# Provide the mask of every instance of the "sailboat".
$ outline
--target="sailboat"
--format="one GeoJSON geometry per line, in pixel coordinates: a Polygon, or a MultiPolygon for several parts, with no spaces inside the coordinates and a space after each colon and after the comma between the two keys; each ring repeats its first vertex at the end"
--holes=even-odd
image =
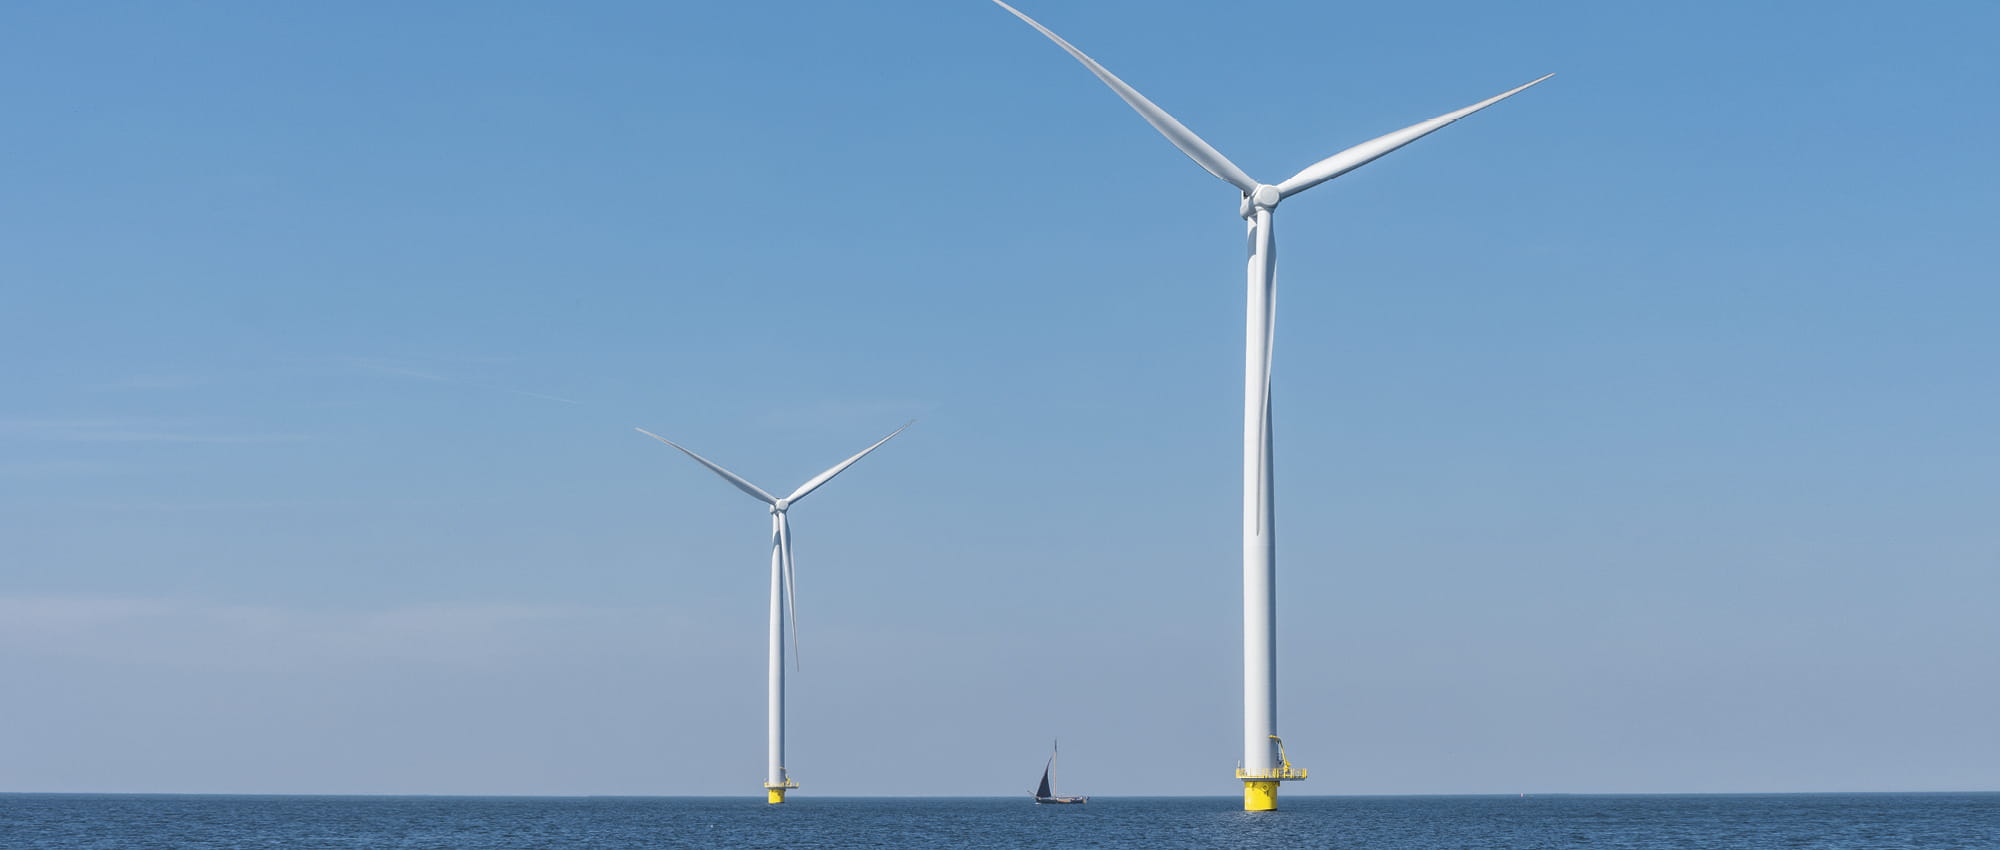
{"type": "Polygon", "coordinates": [[[1080,795],[1064,796],[1055,794],[1053,790],[1059,752],[1059,748],[1052,743],[1052,753],[1038,787],[1033,796],[1036,804],[1087,804],[1089,797],[1080,795]]]}

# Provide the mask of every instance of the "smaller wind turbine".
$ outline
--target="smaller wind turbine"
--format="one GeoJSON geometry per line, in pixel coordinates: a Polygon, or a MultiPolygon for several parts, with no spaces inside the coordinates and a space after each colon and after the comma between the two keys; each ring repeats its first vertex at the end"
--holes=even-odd
{"type": "Polygon", "coordinates": [[[772,518],[772,575],[769,634],[768,751],[767,776],[764,785],[769,803],[783,803],[786,790],[798,787],[789,777],[784,762],[784,622],[790,617],[795,663],[797,654],[797,635],[794,603],[795,591],[791,538],[787,514],[790,507],[911,425],[911,421],[860,452],[808,480],[785,498],[775,497],[745,479],[686,448],[642,428],[636,430],[682,452],[741,490],[767,504],[772,518]]]}

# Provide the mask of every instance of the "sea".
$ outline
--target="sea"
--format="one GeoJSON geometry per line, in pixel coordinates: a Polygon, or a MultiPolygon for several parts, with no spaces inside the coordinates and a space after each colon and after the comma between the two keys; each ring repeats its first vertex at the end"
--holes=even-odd
{"type": "Polygon", "coordinates": [[[1862,793],[1858,794],[1286,797],[1277,812],[1244,813],[1237,797],[1094,798],[1087,805],[1039,806],[1027,798],[798,798],[776,807],[754,798],[269,796],[0,794],[0,849],[157,850],[164,848],[421,848],[480,850],[676,848],[1159,848],[1343,848],[1383,850],[1598,848],[1758,848],[2000,850],[2000,793],[1862,793]]]}

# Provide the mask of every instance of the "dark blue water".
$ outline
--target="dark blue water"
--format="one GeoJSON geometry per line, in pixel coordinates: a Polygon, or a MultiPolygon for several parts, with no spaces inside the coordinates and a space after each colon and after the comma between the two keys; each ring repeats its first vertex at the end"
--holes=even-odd
{"type": "Polygon", "coordinates": [[[1003,848],[1377,848],[1391,850],[1422,848],[1849,848],[2000,849],[2000,793],[1659,796],[1433,797],[1289,797],[1280,812],[1245,814],[1237,798],[1099,798],[1084,806],[1036,806],[1026,799],[798,799],[778,807],[748,798],[554,798],[340,797],[0,794],[0,849],[123,850],[127,848],[506,848],[1003,848]]]}

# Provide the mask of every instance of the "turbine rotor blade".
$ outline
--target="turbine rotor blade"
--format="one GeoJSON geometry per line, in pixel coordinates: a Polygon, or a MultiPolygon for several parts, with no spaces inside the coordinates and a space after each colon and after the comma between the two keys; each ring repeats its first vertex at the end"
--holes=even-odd
{"type": "Polygon", "coordinates": [[[741,477],[682,446],[644,429],[635,427],[636,431],[675,448],[701,464],[746,493],[768,504],[775,505],[777,499],[741,477]]]}
{"type": "Polygon", "coordinates": [[[865,449],[804,483],[787,498],[787,502],[796,502],[834,477],[857,461],[912,425],[915,420],[911,420],[904,425],[865,449]]]}
{"type": "Polygon", "coordinates": [[[1000,6],[1043,34],[1075,58],[1107,85],[1145,120],[1187,156],[1210,173],[1247,193],[1253,192],[1259,184],[1219,152],[1165,111],[1074,46],[1033,19],[1001,0],[993,0],[1000,6]]]}
{"type": "Polygon", "coordinates": [[[1553,76],[1549,74],[1478,103],[1379,137],[1347,149],[1310,166],[1277,186],[1281,198],[1290,196],[1353,170],[1458,120],[1514,95],[1553,76]]]}
{"type": "Polygon", "coordinates": [[[796,622],[795,583],[795,575],[788,518],[784,512],[778,512],[779,544],[787,611],[790,620],[795,670],[801,669],[798,632],[796,622]]]}

